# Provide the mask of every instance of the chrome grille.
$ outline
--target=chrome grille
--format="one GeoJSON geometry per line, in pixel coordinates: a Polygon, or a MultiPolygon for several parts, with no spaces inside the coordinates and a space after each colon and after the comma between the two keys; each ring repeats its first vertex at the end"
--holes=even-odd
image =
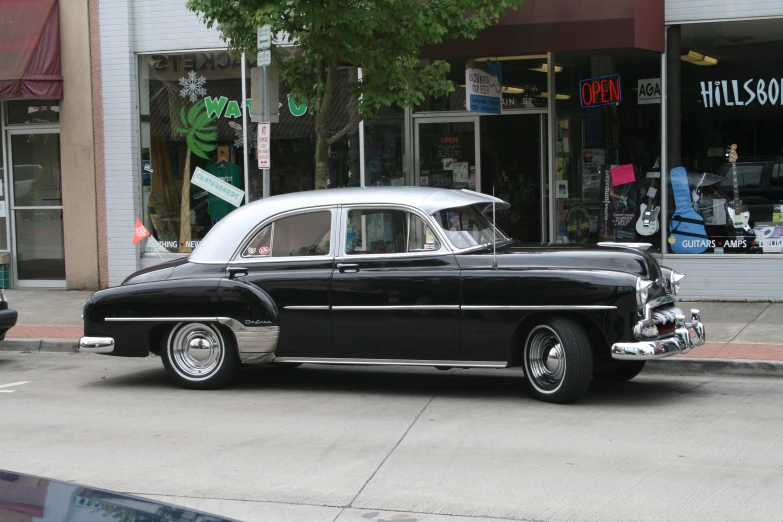
{"type": "Polygon", "coordinates": [[[674,306],[663,306],[652,310],[650,318],[654,321],[655,324],[665,325],[669,323],[674,324],[676,321],[677,316],[684,316],[683,312],[678,308],[674,306]]]}

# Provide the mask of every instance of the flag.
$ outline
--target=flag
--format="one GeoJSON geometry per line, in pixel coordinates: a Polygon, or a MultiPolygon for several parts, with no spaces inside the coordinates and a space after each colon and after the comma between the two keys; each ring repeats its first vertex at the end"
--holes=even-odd
{"type": "Polygon", "coordinates": [[[133,240],[132,245],[136,245],[138,242],[147,237],[151,234],[137,218],[135,223],[133,240]]]}

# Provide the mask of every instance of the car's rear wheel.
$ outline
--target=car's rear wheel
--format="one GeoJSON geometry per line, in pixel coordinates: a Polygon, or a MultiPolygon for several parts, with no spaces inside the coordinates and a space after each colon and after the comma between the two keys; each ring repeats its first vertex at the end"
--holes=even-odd
{"type": "Polygon", "coordinates": [[[593,374],[595,380],[606,382],[623,382],[631,380],[639,374],[644,367],[646,361],[606,361],[596,365],[593,374]]]}
{"type": "Polygon", "coordinates": [[[181,386],[193,389],[214,389],[223,386],[235,376],[239,365],[232,338],[223,334],[217,325],[195,322],[178,324],[169,333],[162,351],[163,364],[169,374],[181,386]]]}
{"type": "Polygon", "coordinates": [[[533,328],[527,336],[523,350],[523,367],[529,388],[538,399],[555,403],[564,403],[571,402],[583,396],[589,386],[593,368],[591,346],[587,335],[581,325],[572,320],[563,318],[553,318],[533,328]]]}

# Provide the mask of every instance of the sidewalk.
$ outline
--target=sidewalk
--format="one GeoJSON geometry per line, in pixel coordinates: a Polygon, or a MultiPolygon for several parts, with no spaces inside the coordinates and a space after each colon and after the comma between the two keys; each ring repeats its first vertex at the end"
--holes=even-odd
{"type": "MultiPolygon", "coordinates": [[[[688,315],[690,308],[699,309],[707,331],[707,343],[686,355],[658,361],[651,365],[653,372],[661,367],[672,370],[675,359],[681,372],[702,371],[709,367],[723,367],[730,361],[742,365],[746,372],[778,375],[783,376],[783,304],[773,303],[681,302],[677,304],[688,315]]],[[[10,307],[19,311],[18,324],[7,333],[6,340],[0,343],[0,351],[74,351],[83,330],[81,316],[83,305],[91,292],[53,290],[16,289],[5,291],[10,307]]]]}

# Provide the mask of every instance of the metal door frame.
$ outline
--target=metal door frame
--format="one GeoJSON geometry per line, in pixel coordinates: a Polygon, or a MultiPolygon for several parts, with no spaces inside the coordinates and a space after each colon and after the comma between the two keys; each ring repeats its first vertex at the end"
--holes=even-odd
{"type": "MultiPolygon", "coordinates": [[[[60,137],[60,129],[59,124],[53,125],[36,124],[33,128],[25,125],[15,126],[6,126],[6,144],[8,172],[7,197],[8,221],[10,225],[10,247],[12,262],[12,281],[14,287],[49,288],[66,288],[66,282],[65,275],[62,279],[52,280],[29,280],[19,279],[18,270],[17,234],[15,224],[15,212],[17,208],[15,204],[12,142],[11,137],[15,135],[48,134],[56,134],[59,141],[60,137]]],[[[64,215],[62,200],[60,205],[44,206],[21,206],[18,210],[62,210],[64,215]]],[[[62,166],[60,162],[60,180],[62,192],[62,166]]],[[[64,230],[63,232],[63,252],[64,250],[64,230]]]]}

